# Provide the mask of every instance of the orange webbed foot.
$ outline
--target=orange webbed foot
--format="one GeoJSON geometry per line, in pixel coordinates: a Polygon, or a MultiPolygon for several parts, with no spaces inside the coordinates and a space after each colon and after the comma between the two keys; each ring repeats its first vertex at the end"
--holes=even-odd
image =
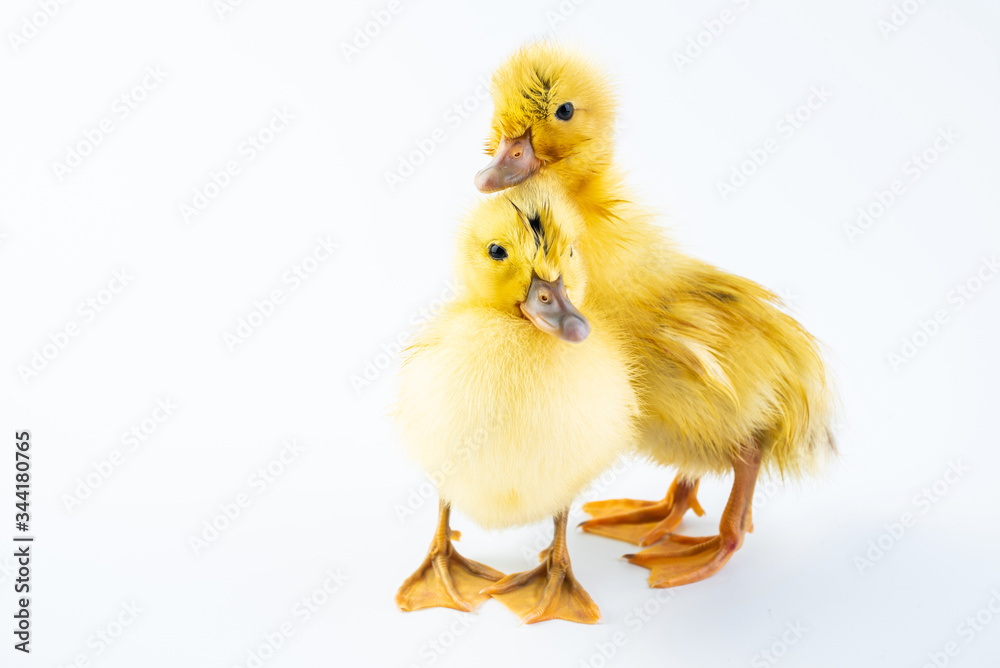
{"type": "Polygon", "coordinates": [[[449,528],[450,508],[442,502],[439,514],[439,524],[426,557],[414,573],[406,579],[397,592],[395,602],[402,611],[410,611],[432,607],[443,607],[466,611],[472,611],[490,597],[482,592],[483,588],[503,578],[504,574],[492,568],[466,558],[457,552],[452,543],[460,537],[460,533],[449,528]]]}
{"type": "Polygon", "coordinates": [[[528,624],[555,619],[591,624],[600,621],[599,608],[573,575],[565,542],[566,513],[556,517],[556,534],[551,547],[542,553],[542,563],[534,569],[510,575],[483,590],[487,594],[495,598],[520,617],[523,623],[528,624]]]}
{"type": "Polygon", "coordinates": [[[728,561],[739,546],[735,540],[723,540],[722,536],[694,537],[671,535],[660,542],[638,553],[623,556],[631,563],[650,569],[649,585],[658,589],[692,583],[706,578],[718,572],[728,561]]]}
{"type": "Polygon", "coordinates": [[[418,569],[405,581],[398,591],[395,600],[398,607],[405,612],[431,607],[443,607],[466,611],[473,611],[490,596],[481,592],[483,588],[503,578],[504,574],[480,563],[465,558],[452,548],[449,554],[428,555],[418,569]]]}
{"type": "Polygon", "coordinates": [[[665,498],[657,502],[620,499],[587,503],[582,508],[594,518],[580,524],[580,528],[587,532],[613,538],[642,546],[651,544],[675,530],[689,509],[701,516],[704,512],[697,499],[698,480],[692,483],[682,481],[678,475],[671,485],[665,498]]]}
{"type": "Polygon", "coordinates": [[[649,583],[651,587],[663,588],[688,584],[707,578],[719,571],[742,545],[746,533],[752,531],[751,506],[753,492],[759,470],[761,457],[759,449],[753,448],[746,453],[746,458],[735,460],[733,464],[735,478],[728,502],[720,523],[719,535],[706,537],[691,537],[673,534],[659,534],[652,532],[643,541],[655,536],[660,541],[636,554],[624,555],[630,562],[650,569],[649,583]]]}

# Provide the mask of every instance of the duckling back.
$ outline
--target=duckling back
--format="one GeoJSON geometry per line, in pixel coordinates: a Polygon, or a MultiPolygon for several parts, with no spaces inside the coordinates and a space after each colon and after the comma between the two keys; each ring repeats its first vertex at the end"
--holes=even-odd
{"type": "Polygon", "coordinates": [[[725,473],[751,441],[761,445],[763,468],[781,476],[809,473],[836,451],[829,426],[833,415],[833,394],[817,342],[796,320],[781,310],[778,297],[755,282],[729,273],[679,252],[654,223],[652,213],[632,202],[617,173],[612,170],[587,184],[578,197],[587,230],[579,243],[589,262],[588,295],[623,321],[628,331],[629,352],[637,365],[637,386],[641,401],[639,452],[660,464],[677,467],[691,479],[710,472],[725,473]]]}
{"type": "Polygon", "coordinates": [[[437,484],[441,497],[485,528],[501,528],[534,522],[563,511],[589,482],[612,463],[619,454],[633,446],[637,401],[632,387],[630,367],[614,322],[587,308],[594,329],[584,342],[572,345],[540,331],[523,318],[479,305],[456,303],[429,324],[409,350],[401,372],[401,384],[395,416],[408,452],[437,484]]]}
{"type": "Polygon", "coordinates": [[[755,283],[703,264],[691,267],[685,279],[670,283],[668,305],[649,309],[652,335],[638,344],[637,356],[644,361],[645,388],[649,391],[640,449],[660,463],[676,466],[692,478],[711,472],[723,473],[753,442],[760,447],[763,468],[775,474],[792,477],[811,472],[836,451],[830,429],[833,399],[819,345],[797,321],[779,308],[776,296],[755,283]]]}

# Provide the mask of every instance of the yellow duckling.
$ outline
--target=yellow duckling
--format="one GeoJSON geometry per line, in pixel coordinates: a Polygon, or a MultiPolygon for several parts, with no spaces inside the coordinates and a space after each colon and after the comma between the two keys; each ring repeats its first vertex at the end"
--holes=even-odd
{"type": "Polygon", "coordinates": [[[457,262],[463,292],[419,335],[403,365],[395,417],[409,453],[438,483],[440,510],[438,526],[425,561],[400,588],[395,601],[403,611],[438,606],[470,611],[493,595],[529,623],[556,618],[593,624],[600,618],[598,608],[573,576],[565,540],[567,511],[575,496],[634,442],[637,403],[620,333],[586,296],[587,278],[583,255],[573,246],[573,230],[579,224],[574,210],[558,197],[529,185],[486,199],[471,213],[460,234],[457,262]],[[555,536],[539,568],[509,576],[462,557],[453,546],[448,514],[454,506],[482,527],[501,529],[555,517],[555,536]]]}
{"type": "Polygon", "coordinates": [[[834,448],[828,427],[831,399],[820,354],[812,337],[778,307],[775,295],[758,285],[676,252],[645,210],[633,204],[613,160],[614,98],[602,70],[581,56],[547,42],[520,49],[493,76],[494,111],[487,148],[493,159],[474,179],[481,192],[498,191],[526,180],[557,183],[580,209],[585,226],[577,243],[589,261],[589,297],[616,315],[628,328],[631,354],[639,366],[637,388],[642,404],[640,452],[659,464],[678,467],[679,473],[662,501],[612,500],[584,505],[595,518],[583,524],[584,530],[654,547],[627,558],[651,569],[650,585],[666,587],[698,581],[718,571],[742,544],[745,533],[752,530],[750,499],[761,467],[782,475],[803,473],[834,448]],[[692,538],[672,534],[688,509],[704,514],[695,496],[701,475],[731,471],[736,479],[716,537],[692,538]]]}

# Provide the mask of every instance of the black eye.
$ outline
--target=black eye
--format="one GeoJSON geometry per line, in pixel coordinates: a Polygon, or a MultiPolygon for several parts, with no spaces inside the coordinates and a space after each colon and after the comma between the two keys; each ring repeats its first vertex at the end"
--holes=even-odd
{"type": "Polygon", "coordinates": [[[498,261],[502,261],[508,257],[508,252],[502,247],[497,244],[493,243],[488,247],[488,252],[491,259],[498,261]]]}
{"type": "Polygon", "coordinates": [[[556,118],[567,122],[573,116],[574,110],[574,105],[570,102],[565,102],[558,107],[555,113],[556,118]]]}

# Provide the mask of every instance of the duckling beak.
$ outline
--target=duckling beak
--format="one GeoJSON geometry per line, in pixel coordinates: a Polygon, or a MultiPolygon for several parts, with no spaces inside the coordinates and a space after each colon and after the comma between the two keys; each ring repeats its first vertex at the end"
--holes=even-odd
{"type": "Polygon", "coordinates": [[[523,181],[534,173],[540,168],[542,163],[535,155],[531,144],[530,131],[513,140],[503,137],[491,162],[475,176],[475,184],[478,190],[484,193],[488,193],[506,189],[523,181]]]}
{"type": "Polygon", "coordinates": [[[585,316],[576,309],[567,296],[565,287],[561,277],[554,282],[544,281],[534,274],[525,301],[519,305],[524,316],[541,331],[551,334],[564,341],[575,343],[581,342],[590,334],[590,325],[585,316]]]}

